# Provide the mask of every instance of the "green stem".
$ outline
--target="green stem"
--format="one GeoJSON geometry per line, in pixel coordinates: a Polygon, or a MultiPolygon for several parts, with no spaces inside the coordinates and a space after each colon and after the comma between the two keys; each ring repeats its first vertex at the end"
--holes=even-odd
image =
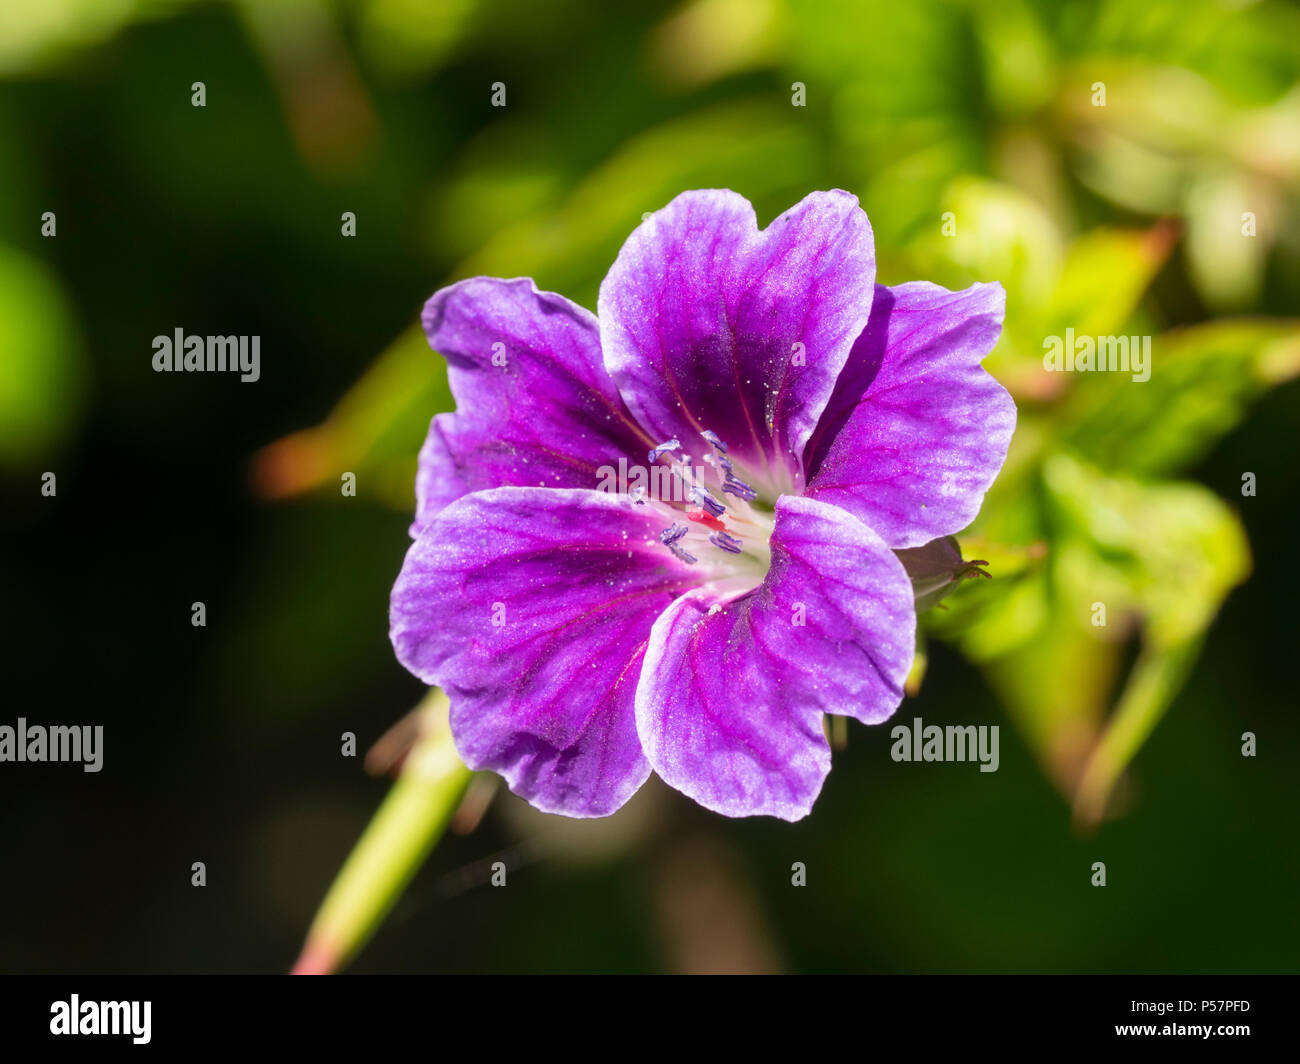
{"type": "Polygon", "coordinates": [[[1199,651],[1201,640],[1193,639],[1169,647],[1159,648],[1144,646],[1126,684],[1117,708],[1082,773],[1074,801],[1074,817],[1078,825],[1091,829],[1100,823],[1110,796],[1120,776],[1154,729],[1183,683],[1199,651]]]}
{"type": "Polygon", "coordinates": [[[346,862],[327,895],[309,931],[304,949],[293,969],[294,974],[327,974],[343,967],[369,939],[436,844],[463,795],[471,775],[456,754],[447,723],[447,697],[435,688],[422,705],[421,736],[408,756],[400,776],[346,862]]]}

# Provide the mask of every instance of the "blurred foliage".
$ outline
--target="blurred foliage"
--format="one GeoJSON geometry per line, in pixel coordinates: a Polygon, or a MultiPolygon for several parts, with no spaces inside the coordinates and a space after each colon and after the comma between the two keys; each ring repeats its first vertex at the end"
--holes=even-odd
{"type": "MultiPolygon", "coordinates": [[[[239,721],[307,711],[353,668],[371,686],[392,673],[382,634],[383,572],[396,571],[402,544],[381,538],[410,515],[415,458],[432,415],[451,406],[441,360],[429,352],[417,323],[419,298],[468,274],[523,275],[592,307],[602,275],[639,219],[688,187],[731,187],[745,194],[766,221],[816,187],[855,191],[873,220],[882,283],[925,278],[953,287],[998,279],[1008,292],[1004,335],[985,365],[1016,395],[1020,423],[1005,470],[961,541],[966,557],[987,560],[992,580],[968,580],[925,619],[927,686],[938,684],[934,640],[953,646],[980,670],[1041,768],[1088,827],[1130,800],[1123,774],[1192,674],[1224,599],[1251,571],[1236,472],[1205,484],[1205,463],[1228,434],[1246,434],[1265,465],[1276,442],[1249,436],[1254,405],[1300,371],[1300,226],[1300,10],[1279,0],[910,0],[704,0],[639,7],[517,0],[240,0],[227,4],[154,0],[10,0],[0,6],[0,87],[46,85],[63,126],[0,98],[0,463],[9,474],[40,470],[51,454],[188,424],[128,369],[150,336],[221,298],[220,310],[292,322],[296,376],[267,374],[246,427],[212,414],[197,442],[255,450],[251,480],[260,499],[301,497],[237,581],[229,607],[240,621],[199,674],[241,698],[239,721]],[[132,320],[88,278],[114,275],[123,237],[60,204],[60,237],[43,242],[36,219],[82,183],[50,181],[42,167],[92,172],[165,218],[134,233],[150,254],[180,261],[173,293],[132,320]],[[1080,335],[1151,335],[1152,375],[1045,373],[1042,341],[1069,329],[1080,335]],[[301,551],[302,530],[339,508],[343,470],[391,515],[347,516],[301,551]],[[342,209],[358,211],[352,266],[373,274],[371,287],[329,267],[342,209]],[[358,581],[334,590],[333,558],[364,539],[358,581]],[[84,110],[119,132],[120,155],[99,158],[84,110]],[[97,104],[98,88],[127,69],[136,99],[97,104]],[[210,103],[199,124],[190,121],[189,82],[207,78],[210,103]],[[92,261],[66,247],[78,223],[103,251],[92,261]],[[494,81],[507,84],[508,106],[489,105],[494,81]],[[91,426],[87,393],[110,412],[91,426]],[[212,263],[189,246],[226,250],[212,263]]],[[[879,881],[875,901],[903,914],[924,958],[940,956],[910,891],[879,881]]],[[[207,514],[200,486],[163,505],[207,514]]],[[[373,709],[381,721],[399,714],[391,694],[373,709]]],[[[868,782],[835,783],[844,793],[871,796],[868,782]]],[[[826,845],[849,865],[868,858],[826,845]]]]}
{"type": "MultiPolygon", "coordinates": [[[[1148,296],[1151,284],[1181,244],[1190,281],[1207,310],[1258,303],[1268,255],[1276,242],[1280,273],[1294,273],[1297,247],[1283,241],[1300,187],[1300,155],[1294,135],[1300,102],[1300,49],[1278,41],[1300,37],[1295,11],[1264,3],[1244,13],[1219,4],[967,4],[928,0],[906,6],[842,3],[739,4],[700,0],[665,21],[647,42],[649,62],[675,90],[695,89],[759,65],[780,66],[814,95],[808,112],[744,89],[626,138],[564,193],[558,176],[503,162],[512,149],[531,154],[529,138],[493,132],[487,157],[471,149],[444,195],[440,229],[463,232],[468,218],[507,214],[448,276],[525,274],[586,300],[640,212],[691,186],[730,185],[766,206],[832,182],[859,191],[876,229],[883,280],[932,279],[952,287],[999,279],[1009,292],[1005,335],[986,365],[1016,394],[1022,419],[1008,467],[967,538],[976,552],[1016,558],[988,588],[972,589],[930,628],[980,662],[1084,823],[1094,823],[1141,740],[1113,744],[1138,716],[1145,738],[1179,689],[1189,654],[1250,565],[1244,534],[1232,511],[1201,486],[1157,479],[1179,474],[1245,415],[1249,400],[1300,370],[1300,323],[1236,318],[1186,325],[1148,296]],[[1152,379],[1136,383],[1126,374],[1049,375],[1042,367],[1043,340],[1070,330],[1086,336],[1154,335],[1152,379]],[[1125,633],[1140,626],[1143,650],[1113,713],[1109,713],[1125,633]],[[1161,684],[1143,683],[1174,655],[1185,665],[1161,684]],[[1093,602],[1105,603],[1112,620],[1091,623],[1093,602]]],[[[429,363],[400,353],[418,345],[418,334],[388,353],[316,437],[321,453],[344,453],[392,486],[410,481],[417,434],[378,429],[427,415],[429,363]],[[373,418],[349,417],[362,395],[373,418]]],[[[338,460],[296,457],[301,436],[263,456],[280,467],[337,469],[338,460]]],[[[536,106],[569,107],[563,96],[536,106]]]]}
{"type": "Polygon", "coordinates": [[[56,278],[44,264],[0,243],[0,350],[5,356],[0,361],[0,466],[20,467],[49,454],[77,413],[82,399],[80,378],[82,352],[68,301],[56,278]]]}

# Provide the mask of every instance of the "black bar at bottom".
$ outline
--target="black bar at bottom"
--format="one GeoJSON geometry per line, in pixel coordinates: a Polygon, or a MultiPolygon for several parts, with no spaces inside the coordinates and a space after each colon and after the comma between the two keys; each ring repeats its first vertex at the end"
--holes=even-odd
{"type": "Polygon", "coordinates": [[[299,1051],[370,1050],[400,1056],[415,1050],[423,1057],[538,1053],[616,1058],[625,1044],[637,1052],[691,1058],[717,1049],[733,1054],[752,1043],[773,1054],[784,1043],[811,1055],[847,1040],[867,1056],[900,1039],[915,1048],[1026,1048],[1207,1045],[1217,1049],[1295,1049],[1297,1025],[1294,976],[852,976],[839,979],[709,977],[689,982],[638,976],[442,977],[108,976],[9,976],[0,983],[0,1053],[20,1048],[43,1052],[72,1046],[92,1053],[111,1047],[136,1053],[283,1047],[299,1051]]]}

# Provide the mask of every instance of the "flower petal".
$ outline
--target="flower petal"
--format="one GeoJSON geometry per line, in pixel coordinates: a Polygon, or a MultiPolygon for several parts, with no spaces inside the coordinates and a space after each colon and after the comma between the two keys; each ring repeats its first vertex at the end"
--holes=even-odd
{"type": "Polygon", "coordinates": [[[532,280],[474,277],[438,291],[424,306],[423,323],[430,345],[447,359],[449,383],[457,404],[456,413],[435,416],[418,462],[416,519],[411,531],[414,536],[448,503],[472,491],[501,486],[596,487],[601,466],[616,466],[620,457],[643,455],[648,444],[603,367],[596,319],[590,312],[553,293],[539,291],[532,280]]]}
{"type": "Polygon", "coordinates": [[[541,810],[585,818],[612,813],[638,789],[650,773],[635,730],[633,700],[647,639],[656,616],[696,581],[657,541],[662,519],[621,497],[582,489],[502,488],[471,494],[447,506],[412,545],[392,593],[390,635],[399,661],[420,679],[442,687],[451,698],[451,727],[458,751],[469,767],[500,772],[513,790],[541,810]]]}
{"type": "Polygon", "coordinates": [[[965,528],[977,515],[985,493],[1003,466],[1016,421],[1015,404],[1003,387],[980,366],[998,339],[1004,315],[1005,294],[1000,284],[978,284],[957,293],[923,281],[890,288],[878,285],[867,329],[859,338],[807,450],[809,479],[808,495],[843,507],[874,528],[891,548],[915,547],[965,528]]]}
{"type": "Polygon", "coordinates": [[[831,756],[822,729],[823,713],[849,715],[871,724],[887,719],[899,704],[916,645],[912,586],[900,562],[873,531],[846,512],[822,502],[785,495],[778,502],[770,572],[761,588],[726,601],[702,588],[679,599],[654,624],[636,697],[636,723],[647,759],[662,779],[708,808],[730,816],[765,814],[793,821],[807,815],[829,769],[831,756]]]}
{"type": "Polygon", "coordinates": [[[760,232],[752,206],[740,195],[723,189],[683,193],[633,231],[601,286],[598,307],[605,364],[639,423],[657,440],[677,439],[695,451],[702,431],[713,431],[727,444],[744,480],[774,496],[797,486],[804,447],[870,310],[875,264],[872,229],[855,196],[841,191],[813,193],[760,232]]]}

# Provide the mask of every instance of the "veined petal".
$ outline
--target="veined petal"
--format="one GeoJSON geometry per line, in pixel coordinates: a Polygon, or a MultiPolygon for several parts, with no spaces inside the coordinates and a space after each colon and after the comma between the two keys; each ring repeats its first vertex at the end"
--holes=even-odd
{"type": "Polygon", "coordinates": [[[799,488],[804,447],[870,310],[875,271],[874,244],[870,225],[855,196],[841,191],[813,193],[760,232],[751,204],[733,191],[710,190],[683,193],[637,228],[624,245],[601,287],[598,305],[604,361],[631,411],[654,439],[696,441],[707,430],[724,440],[742,479],[770,496],[799,488]]]}
{"type": "Polygon", "coordinates": [[[808,496],[841,506],[871,526],[891,548],[915,547],[965,528],[977,514],[985,494],[1004,463],[1016,421],[1015,401],[980,364],[998,340],[1004,315],[1005,294],[1000,284],[978,284],[956,293],[925,281],[893,287],[877,286],[869,323],[854,348],[808,448],[808,496]]]}
{"type": "Polygon", "coordinates": [[[600,466],[616,467],[620,457],[644,452],[648,445],[603,366],[595,315],[557,294],[539,291],[531,280],[474,277],[441,290],[427,301],[422,320],[430,345],[445,357],[457,412],[435,416],[420,456],[416,485],[417,511],[411,535],[416,535],[445,505],[469,492],[501,486],[597,487],[600,466]]]}
{"type": "Polygon", "coordinates": [[[398,659],[422,681],[440,686],[449,694],[452,732],[460,755],[471,768],[498,771],[515,791],[541,810],[581,817],[604,816],[621,806],[649,776],[634,722],[634,695],[652,623],[673,600],[698,581],[659,543],[662,519],[622,497],[586,490],[507,487],[468,495],[446,507],[412,544],[392,593],[390,634],[398,659]]]}
{"type": "Polygon", "coordinates": [[[872,724],[888,718],[898,706],[914,653],[915,623],[912,588],[901,563],[872,530],[842,509],[815,500],[786,496],[778,502],[770,568],[762,587],[738,597],[723,599],[701,588],[680,598],[654,624],[636,697],[636,720],[644,751],[654,769],[666,782],[712,810],[731,816],[765,814],[793,821],[808,814],[831,764],[822,726],[823,713],[849,715],[872,724]]]}

